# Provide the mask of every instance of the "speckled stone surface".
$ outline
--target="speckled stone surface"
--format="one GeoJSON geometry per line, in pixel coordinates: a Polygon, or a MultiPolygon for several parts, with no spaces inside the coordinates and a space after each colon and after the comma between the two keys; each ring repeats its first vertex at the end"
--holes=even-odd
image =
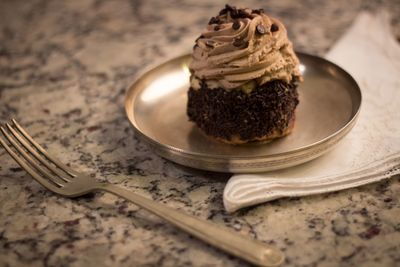
{"type": "MultiPolygon", "coordinates": [[[[238,233],[251,236],[283,249],[287,257],[285,266],[400,266],[400,177],[395,177],[390,180],[351,190],[318,196],[278,200],[229,215],[223,210],[222,193],[229,174],[207,173],[178,166],[163,159],[151,152],[145,144],[137,140],[133,131],[125,116],[123,105],[125,90],[139,72],[145,67],[189,51],[210,16],[214,15],[225,2],[212,0],[202,1],[6,1],[0,1],[0,121],[5,122],[14,117],[42,144],[51,152],[78,170],[86,172],[100,180],[110,182],[199,217],[235,229],[238,233]]],[[[0,266],[249,266],[244,262],[227,255],[191,237],[158,218],[125,201],[106,193],[100,193],[72,200],[59,197],[42,188],[23,171],[0,148],[0,266]]],[[[345,31],[360,10],[386,8],[393,15],[393,33],[400,38],[400,1],[280,1],[245,1],[248,6],[261,7],[284,21],[296,48],[306,52],[323,55],[345,31]]]]}

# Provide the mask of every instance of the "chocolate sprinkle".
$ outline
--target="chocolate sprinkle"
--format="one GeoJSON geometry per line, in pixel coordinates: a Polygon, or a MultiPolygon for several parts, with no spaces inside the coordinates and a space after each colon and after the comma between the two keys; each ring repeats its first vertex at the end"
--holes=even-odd
{"type": "Polygon", "coordinates": [[[234,30],[238,30],[240,27],[240,22],[238,21],[234,21],[233,25],[232,23],[232,27],[234,30]]]}
{"type": "Polygon", "coordinates": [[[244,9],[241,8],[239,9],[234,6],[229,6],[231,5],[226,4],[224,9],[220,11],[220,15],[226,14],[228,12],[230,13],[230,17],[234,19],[241,18],[252,18],[250,13],[249,13],[244,9]]]}
{"type": "Polygon", "coordinates": [[[244,42],[243,40],[239,38],[235,38],[233,42],[233,46],[237,47],[241,47],[244,43],[244,42]]]}
{"type": "MultiPolygon", "coordinates": [[[[253,10],[244,8],[237,8],[226,3],[225,8],[221,9],[218,16],[222,16],[228,13],[229,11],[229,16],[233,19],[243,18],[247,18],[252,19],[254,15],[251,14],[260,14],[264,12],[264,10],[262,9],[253,10]]],[[[218,24],[220,23],[219,19],[221,18],[216,17],[217,21],[214,20],[209,22],[209,24],[218,24]]]]}
{"type": "Polygon", "coordinates": [[[218,25],[217,24],[214,28],[214,31],[216,31],[220,30],[220,26],[218,25]]]}
{"type": "Polygon", "coordinates": [[[253,10],[253,13],[260,15],[262,13],[264,13],[264,9],[260,8],[262,9],[257,9],[253,10]]]}
{"type": "Polygon", "coordinates": [[[246,12],[246,10],[244,9],[239,9],[238,12],[238,16],[241,18],[249,18],[251,19],[252,17],[250,13],[246,12]]]}
{"type": "Polygon", "coordinates": [[[222,9],[219,13],[219,15],[223,15],[227,13],[227,9],[226,8],[222,9]]]}
{"type": "Polygon", "coordinates": [[[239,13],[237,9],[236,8],[230,11],[230,13],[232,18],[238,18],[239,17],[239,13]]]}
{"type": "Polygon", "coordinates": [[[295,109],[298,104],[297,82],[293,81],[289,84],[279,80],[275,80],[260,86],[247,94],[239,90],[234,90],[228,91],[222,88],[209,89],[203,81],[201,84],[201,88],[196,90],[192,88],[189,89],[188,94],[187,114],[190,120],[194,122],[208,135],[229,140],[232,135],[239,135],[242,140],[253,140],[257,137],[271,134],[276,131],[283,133],[288,127],[292,119],[294,119],[295,109]]]}
{"type": "Polygon", "coordinates": [[[262,24],[258,24],[256,27],[256,30],[259,34],[264,35],[266,32],[265,28],[262,24]]]}
{"type": "Polygon", "coordinates": [[[236,7],[234,6],[232,6],[228,4],[225,5],[225,10],[227,11],[231,11],[236,10],[236,7]]]}
{"type": "MultiPolygon", "coordinates": [[[[237,8],[226,3],[225,8],[221,9],[218,16],[222,16],[228,13],[229,12],[231,18],[235,19],[240,18],[247,18],[252,19],[254,15],[251,14],[257,14],[259,15],[265,12],[264,11],[263,9],[257,9],[253,10],[244,8],[237,8]]],[[[215,22],[214,23],[210,23],[208,24],[221,23],[219,22],[215,22]]]]}
{"type": "Polygon", "coordinates": [[[277,26],[274,22],[271,26],[271,32],[275,32],[279,30],[278,24],[277,26]]]}
{"type": "Polygon", "coordinates": [[[211,18],[208,24],[210,25],[213,24],[218,24],[220,22],[218,18],[214,17],[211,17],[211,18]]]}

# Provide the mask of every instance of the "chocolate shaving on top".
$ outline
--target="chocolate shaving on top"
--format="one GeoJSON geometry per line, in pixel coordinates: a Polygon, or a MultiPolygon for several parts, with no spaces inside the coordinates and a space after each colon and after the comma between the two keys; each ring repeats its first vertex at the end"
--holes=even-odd
{"type": "Polygon", "coordinates": [[[260,24],[256,26],[256,29],[258,33],[262,35],[266,33],[265,27],[261,24],[260,24]]]}
{"type": "Polygon", "coordinates": [[[232,27],[234,30],[238,30],[240,27],[240,22],[236,20],[237,21],[234,21],[233,25],[232,23],[232,27]]]}
{"type": "Polygon", "coordinates": [[[211,18],[210,24],[202,34],[202,37],[195,42],[199,45],[194,48],[192,56],[192,61],[189,67],[194,76],[198,79],[218,86],[228,90],[237,88],[251,80],[256,80],[257,84],[261,85],[269,81],[276,80],[280,80],[288,82],[295,78],[302,80],[299,68],[299,61],[293,50],[292,43],[288,40],[286,29],[280,21],[267,15],[261,10],[254,10],[234,7],[227,4],[224,9],[220,11],[218,16],[211,18]]]}
{"type": "Polygon", "coordinates": [[[279,28],[274,22],[271,26],[271,32],[275,32],[279,30],[279,28]]]}
{"type": "Polygon", "coordinates": [[[233,42],[233,46],[238,47],[240,47],[246,44],[246,42],[240,38],[236,38],[233,42]]]}

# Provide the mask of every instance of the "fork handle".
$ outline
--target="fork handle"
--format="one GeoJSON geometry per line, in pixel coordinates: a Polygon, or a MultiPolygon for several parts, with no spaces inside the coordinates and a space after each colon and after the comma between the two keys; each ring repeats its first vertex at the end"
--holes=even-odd
{"type": "Polygon", "coordinates": [[[190,234],[228,253],[236,256],[259,266],[278,266],[284,261],[284,256],[282,252],[276,248],[267,245],[257,240],[248,238],[233,231],[227,228],[219,226],[206,220],[201,220],[195,217],[171,208],[167,206],[141,196],[122,188],[109,184],[101,184],[97,189],[109,192],[132,202],[138,206],[146,210],[155,214],[190,234]]]}

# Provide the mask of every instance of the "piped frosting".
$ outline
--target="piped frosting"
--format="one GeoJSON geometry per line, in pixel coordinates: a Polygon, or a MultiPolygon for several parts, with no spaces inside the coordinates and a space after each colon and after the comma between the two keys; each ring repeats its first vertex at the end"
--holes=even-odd
{"type": "Polygon", "coordinates": [[[203,80],[211,88],[221,87],[228,90],[244,87],[248,82],[260,85],[273,80],[282,80],[288,83],[294,79],[302,80],[299,68],[299,61],[288,38],[286,29],[280,21],[266,15],[262,10],[240,9],[227,5],[217,17],[212,17],[205,31],[197,40],[193,50],[192,61],[189,67],[192,73],[192,84],[196,84],[199,80],[203,80]]]}

